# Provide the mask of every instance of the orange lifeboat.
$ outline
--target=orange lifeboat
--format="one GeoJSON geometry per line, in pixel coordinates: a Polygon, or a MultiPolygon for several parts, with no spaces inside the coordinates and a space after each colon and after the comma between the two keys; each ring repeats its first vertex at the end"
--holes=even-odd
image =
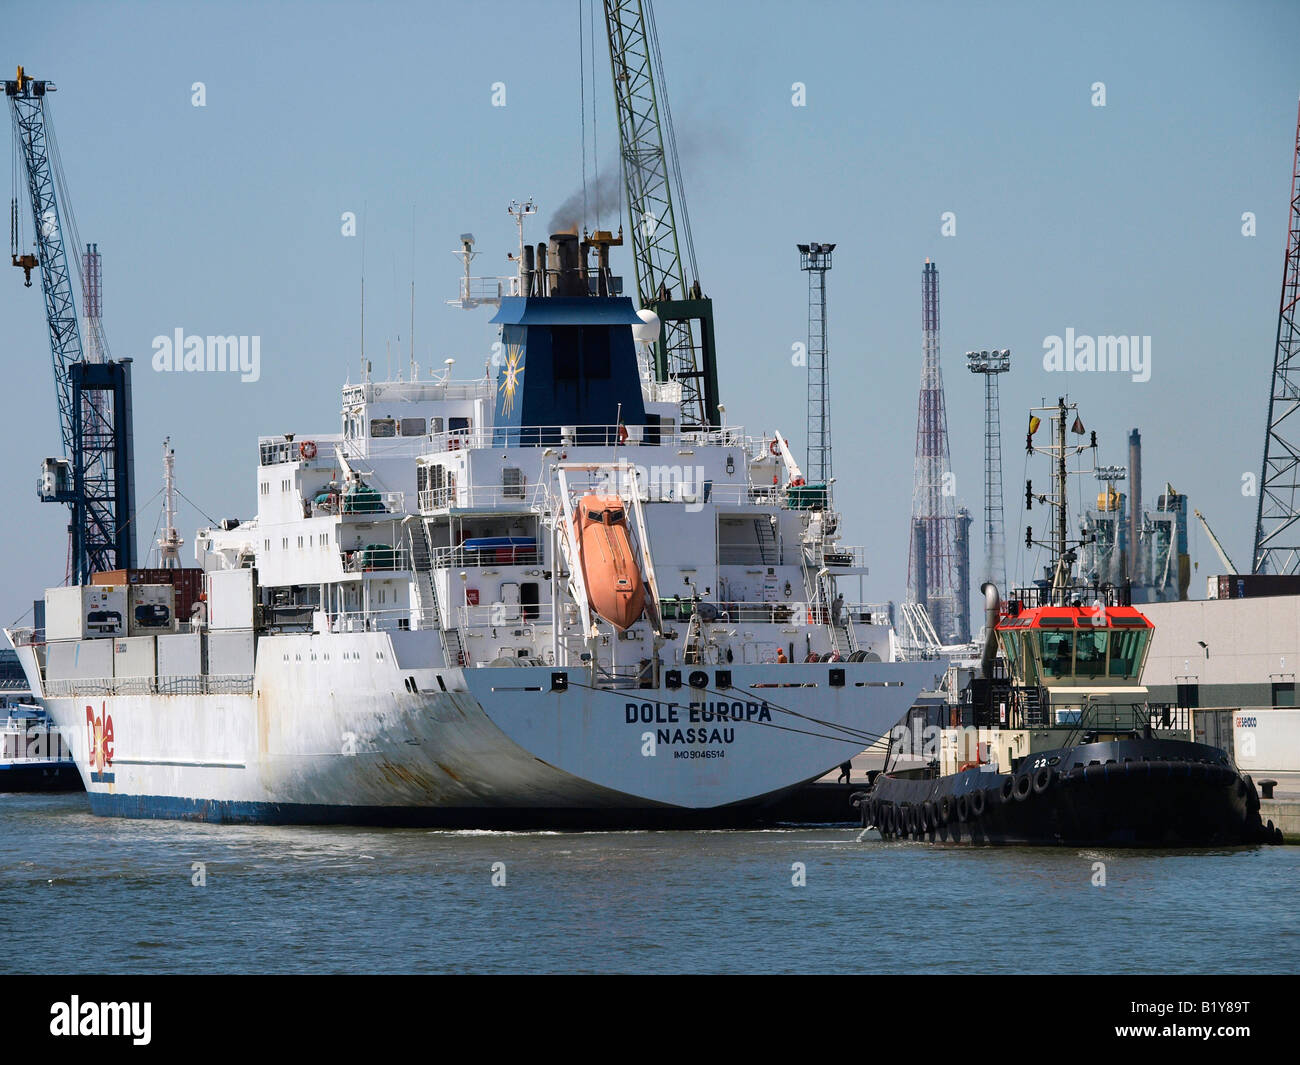
{"type": "Polygon", "coordinates": [[[602,618],[620,630],[626,630],[641,617],[645,607],[645,588],[632,550],[623,501],[616,495],[587,494],[580,499],[575,520],[575,530],[583,576],[591,609],[602,618]]]}

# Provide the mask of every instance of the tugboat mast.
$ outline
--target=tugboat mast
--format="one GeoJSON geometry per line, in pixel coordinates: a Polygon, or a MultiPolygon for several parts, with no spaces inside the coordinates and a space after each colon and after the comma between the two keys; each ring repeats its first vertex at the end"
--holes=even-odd
{"type": "Polygon", "coordinates": [[[1027,454],[1046,454],[1055,461],[1054,492],[1034,495],[1031,480],[1026,483],[1026,509],[1031,510],[1035,499],[1040,503],[1055,508],[1055,519],[1050,543],[1034,541],[1032,526],[1026,529],[1025,547],[1046,546],[1051,552],[1049,596],[1053,604],[1065,603],[1073,581],[1073,567],[1077,557],[1074,548],[1083,545],[1083,540],[1071,541],[1068,536],[1068,475],[1067,457],[1072,446],[1074,455],[1092,448],[1094,455],[1093,469],[1076,471],[1080,473],[1095,472],[1096,432],[1090,432],[1088,444],[1068,445],[1066,438],[1066,417],[1073,410],[1076,416],[1071,430],[1080,435],[1086,433],[1075,404],[1067,403],[1064,397],[1059,397],[1056,406],[1031,409],[1031,421],[1026,443],[1027,454]],[[1044,447],[1034,447],[1033,436],[1037,428],[1037,411],[1048,415],[1052,423],[1053,442],[1044,447]]]}

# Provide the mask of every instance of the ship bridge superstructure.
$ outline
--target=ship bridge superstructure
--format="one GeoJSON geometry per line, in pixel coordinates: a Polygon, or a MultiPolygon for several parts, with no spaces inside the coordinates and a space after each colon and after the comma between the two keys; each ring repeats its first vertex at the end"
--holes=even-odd
{"type": "Polygon", "coordinates": [[[267,435],[258,441],[258,512],[254,519],[201,531],[195,541],[199,563],[219,585],[229,571],[255,569],[258,620],[267,633],[386,631],[396,634],[406,660],[427,668],[516,663],[581,665],[610,683],[637,682],[679,664],[892,660],[896,654],[887,608],[849,600],[846,580],[867,574],[865,551],[840,543],[839,519],[827,490],[810,493],[780,434],[752,434],[733,424],[683,427],[673,383],[656,381],[637,345],[658,332],[613,285],[600,286],[604,264],[583,279],[582,247],[570,233],[536,249],[533,274],[495,304],[501,355],[494,376],[457,382],[448,370],[428,379],[353,382],[344,386],[338,432],[267,435]],[[620,629],[587,608],[588,581],[576,580],[569,527],[584,492],[619,497],[638,518],[636,576],[654,591],[642,617],[620,629]]]}

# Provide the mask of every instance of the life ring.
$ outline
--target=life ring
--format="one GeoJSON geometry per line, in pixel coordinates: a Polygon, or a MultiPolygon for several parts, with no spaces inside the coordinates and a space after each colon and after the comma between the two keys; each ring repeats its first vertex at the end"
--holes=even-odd
{"type": "Polygon", "coordinates": [[[984,812],[986,804],[985,793],[981,790],[976,790],[971,793],[969,801],[970,811],[974,817],[978,818],[982,816],[984,812]]]}
{"type": "Polygon", "coordinates": [[[769,444],[769,451],[771,455],[775,457],[780,455],[781,451],[779,443],[777,440],[773,439],[769,444]]]}
{"type": "Polygon", "coordinates": [[[305,460],[310,460],[315,458],[317,454],[317,446],[314,441],[307,440],[299,443],[299,453],[301,458],[305,460]]]}
{"type": "Polygon", "coordinates": [[[1035,794],[1041,794],[1047,791],[1053,782],[1055,774],[1050,766],[1043,766],[1036,771],[1033,778],[1032,785],[1032,789],[1035,794]]]}

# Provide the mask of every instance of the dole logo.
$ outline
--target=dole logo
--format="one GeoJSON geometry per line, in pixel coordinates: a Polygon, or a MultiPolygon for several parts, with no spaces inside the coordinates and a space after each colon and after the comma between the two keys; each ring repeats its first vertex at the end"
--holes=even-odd
{"type": "Polygon", "coordinates": [[[102,783],[112,783],[115,775],[111,772],[114,753],[114,737],[112,716],[106,712],[106,704],[101,704],[101,714],[97,717],[92,706],[86,705],[86,717],[88,733],[88,764],[91,782],[102,783]]]}

